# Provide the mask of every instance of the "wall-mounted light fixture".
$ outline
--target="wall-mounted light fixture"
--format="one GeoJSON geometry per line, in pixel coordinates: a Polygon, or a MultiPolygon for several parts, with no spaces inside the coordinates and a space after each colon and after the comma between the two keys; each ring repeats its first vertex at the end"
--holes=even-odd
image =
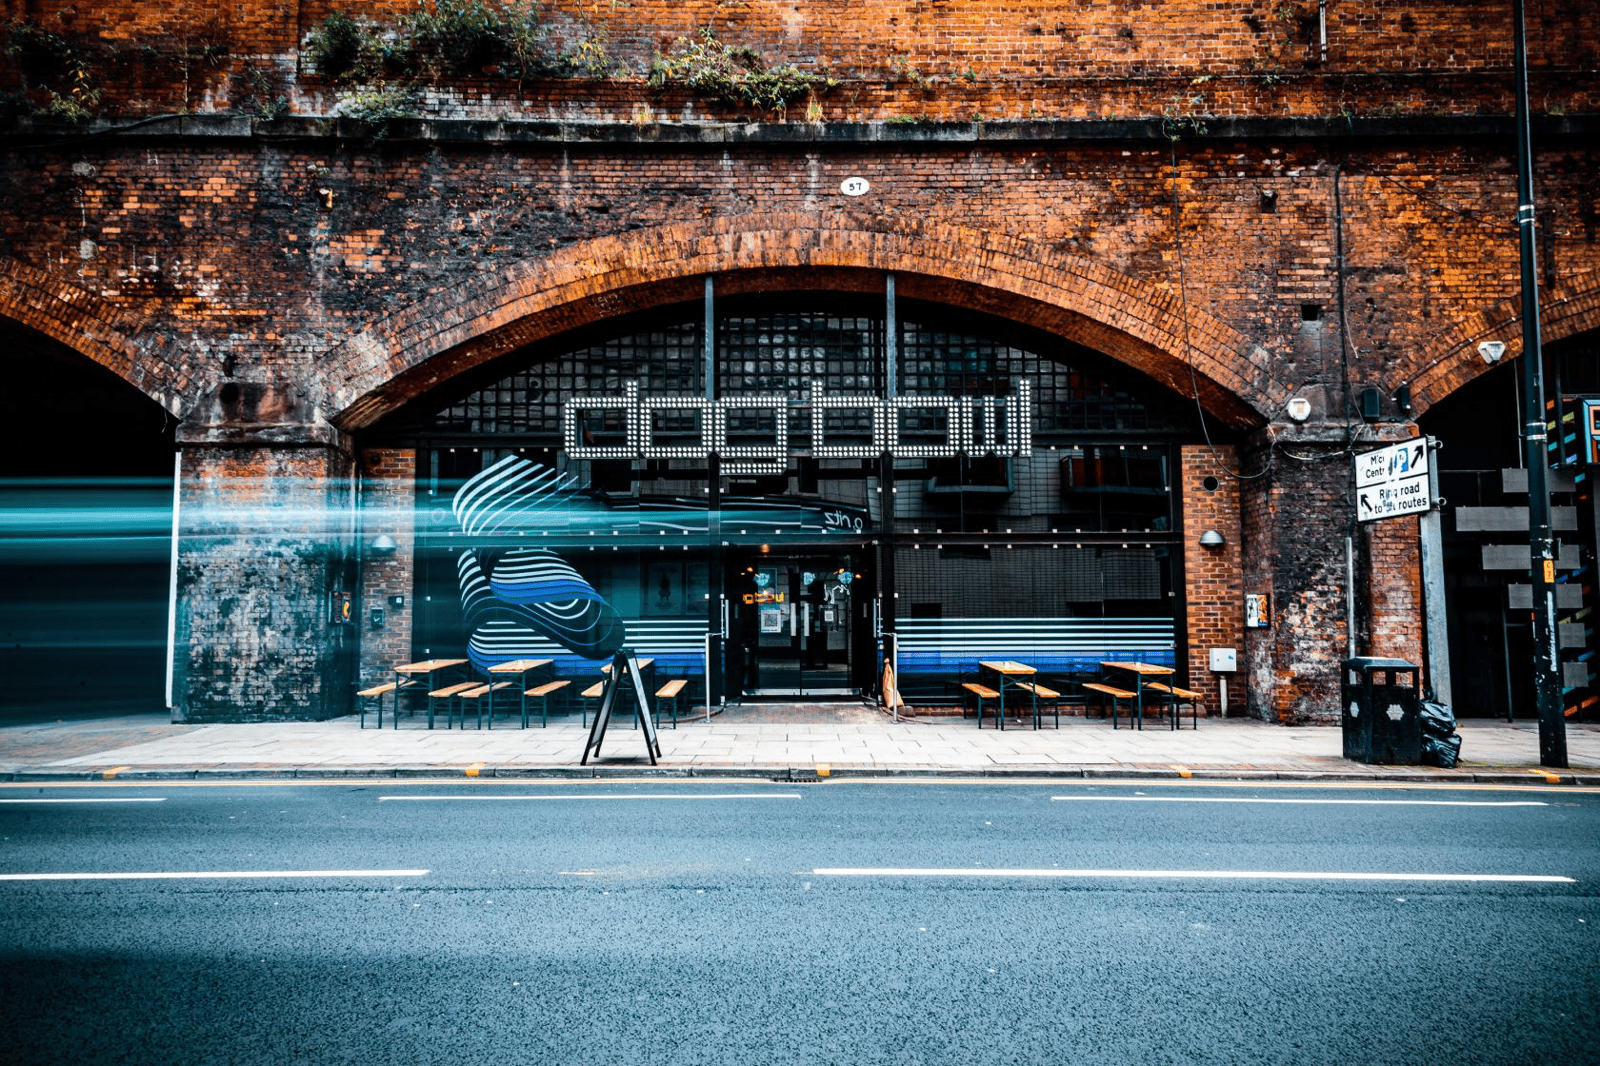
{"type": "Polygon", "coordinates": [[[1485,362],[1492,365],[1498,362],[1504,353],[1506,346],[1503,341],[1481,341],[1476,348],[1485,362]]]}
{"type": "Polygon", "coordinates": [[[378,534],[369,545],[369,550],[373,555],[382,556],[388,556],[396,553],[399,546],[393,537],[387,534],[378,534]]]}
{"type": "Polygon", "coordinates": [[[1201,534],[1198,542],[1202,547],[1209,548],[1218,548],[1224,545],[1225,539],[1221,533],[1213,529],[1208,529],[1201,534]]]}

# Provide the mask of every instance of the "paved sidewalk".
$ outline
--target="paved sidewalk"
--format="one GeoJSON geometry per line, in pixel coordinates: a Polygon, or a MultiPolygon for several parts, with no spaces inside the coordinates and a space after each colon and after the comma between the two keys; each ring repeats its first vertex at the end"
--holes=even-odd
{"type": "Polygon", "coordinates": [[[873,708],[733,709],[708,721],[689,721],[660,729],[661,759],[651,768],[642,735],[624,721],[611,724],[600,755],[581,766],[588,731],[573,717],[523,731],[512,720],[485,731],[426,729],[421,718],[403,719],[401,729],[359,728],[356,716],[315,723],[175,725],[154,714],[0,727],[0,781],[45,781],[279,777],[591,777],[653,773],[671,776],[755,775],[786,778],[879,775],[1247,778],[1528,782],[1600,785],[1600,725],[1568,723],[1569,770],[1540,769],[1537,724],[1464,720],[1462,762],[1456,769],[1372,766],[1344,760],[1338,726],[1287,727],[1241,719],[1203,719],[1198,730],[1114,730],[1106,720],[1063,717],[1060,729],[978,729],[971,718],[933,718],[897,723],[873,708]]]}

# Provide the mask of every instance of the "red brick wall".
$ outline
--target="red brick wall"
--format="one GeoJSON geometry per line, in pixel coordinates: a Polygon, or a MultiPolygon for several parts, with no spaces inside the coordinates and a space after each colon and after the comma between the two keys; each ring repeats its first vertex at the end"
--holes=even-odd
{"type": "MultiPolygon", "coordinates": [[[[1190,360],[1201,366],[1200,387],[1233,381],[1207,397],[1212,406],[1253,387],[1258,410],[1308,386],[1322,413],[1339,414],[1340,397],[1322,398],[1339,376],[1334,181],[1324,146],[1293,141],[1181,146],[1184,302],[1171,302],[1181,265],[1172,242],[1170,150],[1160,147],[862,144],[808,154],[768,145],[743,146],[715,166],[708,148],[507,148],[195,140],[28,150],[0,166],[0,250],[16,264],[0,274],[0,313],[53,325],[63,342],[117,334],[88,352],[188,417],[221,382],[229,358],[243,380],[303,379],[336,372],[316,361],[377,322],[394,343],[380,354],[358,347],[341,356],[367,375],[353,396],[313,398],[330,417],[403,370],[418,369],[411,389],[435,384],[453,368],[418,364],[455,345],[454,366],[490,356],[578,316],[579,301],[592,301],[589,317],[692,295],[697,271],[813,264],[822,232],[854,226],[861,234],[837,265],[907,271],[932,296],[980,306],[996,288],[1039,294],[999,312],[1054,315],[1063,330],[1188,392],[1190,360]],[[531,298],[545,262],[571,283],[519,319],[514,301],[531,298]],[[874,193],[851,203],[837,194],[838,179],[855,172],[871,178],[874,193]],[[1193,318],[1192,359],[1180,359],[1179,309],[1193,318]],[[739,232],[759,212],[784,220],[782,232],[739,232]],[[428,346],[412,349],[395,331],[407,323],[428,346]],[[966,295],[937,281],[942,271],[968,280],[966,295]],[[1274,212],[1260,211],[1261,190],[1276,192],[1274,212]],[[1304,304],[1322,309],[1318,322],[1302,322],[1304,304]],[[652,276],[656,291],[620,291],[652,276]],[[1096,305],[1057,310],[1080,295],[1096,305]],[[665,240],[669,226],[700,227],[665,240]],[[924,236],[930,224],[959,228],[924,236]]],[[[1485,368],[1473,351],[1484,307],[1501,308],[1516,292],[1515,232],[1488,220],[1510,216],[1514,194],[1505,159],[1469,145],[1357,146],[1339,164],[1353,384],[1391,394],[1399,384],[1426,378],[1458,386],[1485,368]]],[[[1572,150],[1540,161],[1547,276],[1557,293],[1600,269],[1589,191],[1590,156],[1572,150]]],[[[1600,310],[1571,291],[1546,320],[1572,332],[1596,323],[1600,310]],[[1588,317],[1562,322],[1557,311],[1586,306],[1588,317]]],[[[1420,411],[1439,397],[1415,394],[1420,411]]]]}
{"type": "MultiPolygon", "coordinates": [[[[700,117],[739,111],[679,93],[654,93],[645,82],[653,57],[676,39],[709,25],[728,44],[755,46],[771,63],[788,63],[838,84],[817,97],[829,122],[894,117],[952,120],[1173,115],[1467,113],[1484,108],[1509,111],[1509,80],[1499,76],[1511,63],[1509,4],[1371,0],[1328,5],[1325,49],[1312,0],[1290,5],[1271,0],[1222,5],[1186,0],[1029,4],[1000,0],[908,5],[892,0],[752,0],[734,5],[710,0],[636,0],[625,5],[598,5],[585,0],[552,0],[540,5],[556,50],[598,40],[619,74],[603,83],[565,79],[523,84],[486,78],[446,85],[428,103],[435,112],[493,119],[503,113],[566,118],[700,117]]],[[[339,91],[301,70],[300,43],[329,13],[342,10],[390,27],[415,6],[410,0],[371,2],[242,0],[199,7],[140,0],[85,5],[75,0],[6,0],[6,15],[32,18],[56,33],[90,42],[101,56],[99,77],[114,108],[143,114],[247,107],[260,90],[249,79],[268,75],[301,114],[328,114],[339,91]]],[[[1553,2],[1529,5],[1529,53],[1538,108],[1574,114],[1597,109],[1593,70],[1600,18],[1592,4],[1553,2]]]]}
{"type": "Polygon", "coordinates": [[[415,541],[415,504],[416,450],[397,448],[371,448],[361,451],[361,558],[357,620],[361,630],[360,680],[363,687],[393,680],[393,666],[411,661],[413,605],[413,565],[415,541]],[[399,547],[391,556],[375,555],[370,549],[371,541],[382,533],[391,536],[399,547]],[[383,629],[370,628],[370,610],[381,607],[386,615],[383,629]],[[404,596],[404,606],[396,608],[387,603],[391,595],[404,596]]]}
{"type": "MultiPolygon", "coordinates": [[[[1234,447],[1193,445],[1182,448],[1180,461],[1181,477],[1182,525],[1189,687],[1201,691],[1206,714],[1216,715],[1222,712],[1219,676],[1209,670],[1209,650],[1215,648],[1235,648],[1243,662],[1242,596],[1245,590],[1241,583],[1242,531],[1239,514],[1240,491],[1234,447]],[[1206,530],[1216,530],[1225,540],[1220,547],[1202,547],[1198,540],[1206,530]]],[[[1227,677],[1230,710],[1237,714],[1246,706],[1246,675],[1242,670],[1227,677]]]]}
{"type": "Polygon", "coordinates": [[[1363,531],[1366,541],[1367,586],[1370,590],[1368,637],[1364,655],[1403,659],[1421,666],[1425,663],[1419,520],[1415,517],[1400,517],[1364,524],[1363,531]]]}

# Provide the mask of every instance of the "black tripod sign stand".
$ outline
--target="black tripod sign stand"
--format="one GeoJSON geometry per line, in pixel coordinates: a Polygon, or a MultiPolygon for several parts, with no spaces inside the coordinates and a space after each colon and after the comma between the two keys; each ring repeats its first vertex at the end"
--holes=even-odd
{"type": "Polygon", "coordinates": [[[620,692],[624,692],[623,699],[632,699],[639,724],[644,734],[651,766],[656,764],[661,750],[637,656],[631,649],[623,648],[617,651],[613,658],[609,675],[605,682],[601,704],[590,730],[580,765],[586,765],[591,754],[598,758],[608,723],[620,692]]]}

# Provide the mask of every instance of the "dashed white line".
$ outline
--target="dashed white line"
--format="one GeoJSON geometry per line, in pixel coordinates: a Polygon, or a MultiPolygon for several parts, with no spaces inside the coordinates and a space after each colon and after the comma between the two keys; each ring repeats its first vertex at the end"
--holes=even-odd
{"type": "Polygon", "coordinates": [[[0,874],[0,881],[155,880],[210,879],[335,878],[398,877],[420,877],[432,872],[427,869],[370,869],[364,870],[171,871],[89,872],[60,872],[0,874]]]}
{"type": "Polygon", "coordinates": [[[165,797],[111,797],[89,798],[46,798],[10,799],[0,799],[0,804],[88,804],[111,803],[157,803],[165,801],[165,797]]]}
{"type": "Polygon", "coordinates": [[[1412,799],[1396,800],[1372,799],[1289,798],[1216,797],[1196,796],[1060,795],[1051,797],[1052,801],[1156,802],[1193,803],[1362,805],[1458,806],[1463,807],[1509,807],[1550,806],[1545,801],[1457,801],[1412,799]]]}
{"type": "Polygon", "coordinates": [[[578,801],[659,800],[694,800],[801,799],[801,793],[698,794],[685,794],[669,793],[628,795],[610,794],[593,795],[573,794],[536,795],[532,794],[502,795],[489,794],[467,795],[436,794],[432,795],[382,795],[378,797],[379,802],[396,801],[455,801],[478,802],[523,801],[578,801]]]}
{"type": "Polygon", "coordinates": [[[1467,883],[1577,883],[1573,878],[1554,875],[1465,874],[1398,872],[1207,870],[1058,869],[1030,868],[819,868],[810,871],[813,876],[854,877],[1038,878],[1111,879],[1291,880],[1298,881],[1411,881],[1467,883]]]}

